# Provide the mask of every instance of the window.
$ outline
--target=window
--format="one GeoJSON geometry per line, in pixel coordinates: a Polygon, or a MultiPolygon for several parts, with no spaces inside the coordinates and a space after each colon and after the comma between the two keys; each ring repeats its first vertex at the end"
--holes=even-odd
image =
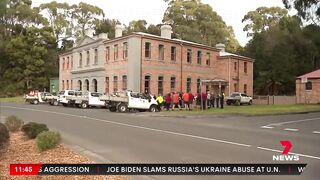
{"type": "Polygon", "coordinates": [[[244,62],[244,73],[247,73],[247,62],[244,62]]]}
{"type": "Polygon", "coordinates": [[[116,76],[114,76],[113,82],[114,80],[113,85],[113,92],[117,92],[118,90],[118,77],[116,76]]]}
{"type": "Polygon", "coordinates": [[[69,95],[73,96],[74,94],[75,96],[75,92],[73,91],[69,91],[68,94],[69,95]]]}
{"type": "Polygon", "coordinates": [[[77,90],[80,90],[81,92],[82,88],[82,81],[80,80],[78,80],[77,85],[77,90]]]}
{"type": "Polygon", "coordinates": [[[108,94],[109,94],[109,77],[106,77],[105,80],[105,93],[108,94]]]}
{"type": "Polygon", "coordinates": [[[193,50],[189,49],[187,51],[187,63],[190,63],[191,65],[192,61],[192,51],[193,50]]]}
{"type": "Polygon", "coordinates": [[[237,62],[234,62],[234,71],[237,71],[237,62]]]}
{"type": "Polygon", "coordinates": [[[187,92],[191,92],[191,78],[187,78],[187,92]]]}
{"type": "Polygon", "coordinates": [[[65,90],[65,87],[64,80],[62,80],[62,90],[65,90]]]}
{"type": "Polygon", "coordinates": [[[98,83],[96,79],[93,79],[92,84],[93,82],[93,92],[97,92],[98,90],[98,83]]]}
{"type": "Polygon", "coordinates": [[[88,49],[87,54],[87,65],[91,64],[90,63],[90,51],[88,49]]]}
{"type": "Polygon", "coordinates": [[[110,47],[106,47],[106,61],[107,63],[110,59],[110,47]]]}
{"type": "Polygon", "coordinates": [[[70,85],[70,89],[73,89],[73,80],[71,80],[70,85]]]}
{"type": "Polygon", "coordinates": [[[115,61],[118,60],[118,44],[115,44],[114,47],[114,59],[115,61]]]}
{"type": "Polygon", "coordinates": [[[65,67],[65,58],[63,58],[62,63],[62,68],[64,71],[65,67]]]}
{"type": "Polygon", "coordinates": [[[177,47],[173,46],[171,48],[171,61],[176,61],[176,48],[177,47]]]}
{"type": "Polygon", "coordinates": [[[82,53],[79,53],[79,67],[82,67],[82,53]]]}
{"type": "Polygon", "coordinates": [[[163,80],[164,80],[163,76],[159,76],[158,79],[158,95],[163,95],[163,80]]]}
{"type": "Polygon", "coordinates": [[[89,80],[87,78],[84,83],[84,87],[85,85],[84,89],[87,91],[89,91],[89,80]]]}
{"type": "Polygon", "coordinates": [[[159,55],[158,60],[163,61],[164,59],[164,45],[162,45],[160,44],[158,48],[158,53],[159,55]]]}
{"type": "Polygon", "coordinates": [[[201,84],[201,80],[199,79],[197,79],[197,93],[200,93],[201,85],[200,87],[201,84]]]}
{"type": "Polygon", "coordinates": [[[124,91],[127,90],[127,77],[128,76],[124,75],[122,77],[122,88],[124,91]]]}
{"type": "Polygon", "coordinates": [[[151,56],[151,43],[150,42],[146,42],[145,45],[145,58],[149,58],[150,60],[151,56]]]}
{"type": "Polygon", "coordinates": [[[175,91],[176,77],[171,77],[170,82],[170,88],[171,92],[174,92],[175,91]]]}
{"type": "Polygon", "coordinates": [[[127,42],[124,42],[123,45],[123,59],[127,59],[128,55],[128,46],[127,42]]]}
{"type": "Polygon", "coordinates": [[[206,55],[206,65],[210,66],[210,60],[211,56],[209,52],[207,52],[206,55]]]}
{"type": "Polygon", "coordinates": [[[201,65],[202,57],[202,52],[201,51],[197,51],[197,64],[201,65]]]}
{"type": "Polygon", "coordinates": [[[145,76],[145,81],[144,85],[145,93],[150,93],[150,85],[151,77],[148,75],[145,76]]]}
{"type": "Polygon", "coordinates": [[[98,63],[98,49],[95,49],[94,58],[94,64],[97,65],[98,63]]]}
{"type": "Polygon", "coordinates": [[[73,56],[71,56],[71,69],[73,69],[73,56]]]}
{"type": "Polygon", "coordinates": [[[305,86],[306,90],[312,90],[312,82],[310,81],[308,81],[305,86]]]}
{"type": "Polygon", "coordinates": [[[246,95],[247,93],[247,84],[244,84],[244,91],[243,91],[246,95]]]}
{"type": "Polygon", "coordinates": [[[70,61],[69,63],[70,60],[68,56],[67,59],[67,69],[69,69],[70,61]]]}
{"type": "Polygon", "coordinates": [[[234,83],[234,91],[237,92],[238,91],[237,88],[237,83],[234,83]]]}
{"type": "Polygon", "coordinates": [[[66,83],[66,88],[69,89],[69,80],[67,80],[66,83]]]}

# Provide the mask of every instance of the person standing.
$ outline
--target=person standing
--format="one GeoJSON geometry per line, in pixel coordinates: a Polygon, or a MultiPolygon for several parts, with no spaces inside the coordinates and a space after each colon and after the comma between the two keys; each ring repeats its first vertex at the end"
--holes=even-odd
{"type": "Polygon", "coordinates": [[[225,95],[222,91],[220,98],[220,104],[222,110],[224,107],[224,101],[225,95]]]}
{"type": "Polygon", "coordinates": [[[203,92],[202,95],[202,107],[205,111],[206,108],[207,100],[207,93],[203,92]]]}
{"type": "Polygon", "coordinates": [[[190,91],[189,93],[189,110],[192,110],[193,106],[194,96],[190,91]]]}
{"type": "Polygon", "coordinates": [[[215,95],[213,93],[211,94],[210,103],[212,108],[216,107],[215,106],[215,95]]]}
{"type": "Polygon", "coordinates": [[[186,92],[182,95],[184,96],[182,97],[184,102],[185,108],[185,110],[190,110],[189,102],[190,100],[189,95],[190,94],[186,92]]]}
{"type": "Polygon", "coordinates": [[[171,102],[171,96],[169,92],[165,97],[165,106],[167,111],[169,111],[171,102]]]}
{"type": "Polygon", "coordinates": [[[175,92],[177,93],[174,93],[173,98],[173,105],[172,110],[176,109],[174,108],[177,107],[178,107],[180,111],[181,107],[179,103],[179,93],[175,92]]]}
{"type": "Polygon", "coordinates": [[[162,105],[163,107],[164,100],[161,94],[159,94],[156,99],[156,100],[158,104],[158,111],[161,111],[162,109],[162,105]]]}
{"type": "Polygon", "coordinates": [[[219,108],[219,104],[220,96],[221,95],[217,94],[216,99],[216,107],[219,108]]]}
{"type": "Polygon", "coordinates": [[[207,91],[207,104],[206,102],[208,109],[211,108],[211,104],[210,99],[211,99],[211,95],[209,91],[207,91]]]}

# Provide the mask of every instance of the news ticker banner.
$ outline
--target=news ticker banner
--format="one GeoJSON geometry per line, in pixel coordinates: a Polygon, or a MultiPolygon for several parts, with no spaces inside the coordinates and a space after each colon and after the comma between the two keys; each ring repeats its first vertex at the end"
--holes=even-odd
{"type": "Polygon", "coordinates": [[[301,175],[307,164],[10,164],[10,175],[301,175]]]}

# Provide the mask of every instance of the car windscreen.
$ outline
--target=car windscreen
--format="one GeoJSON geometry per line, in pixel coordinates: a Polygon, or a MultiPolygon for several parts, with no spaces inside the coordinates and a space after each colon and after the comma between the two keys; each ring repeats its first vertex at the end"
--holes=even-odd
{"type": "Polygon", "coordinates": [[[99,97],[103,94],[99,93],[91,93],[91,96],[94,97],[99,97]]]}
{"type": "Polygon", "coordinates": [[[60,90],[59,95],[64,95],[65,91],[61,91],[60,90]]]}
{"type": "Polygon", "coordinates": [[[232,97],[236,97],[240,95],[237,93],[233,93],[229,96],[232,97]]]}

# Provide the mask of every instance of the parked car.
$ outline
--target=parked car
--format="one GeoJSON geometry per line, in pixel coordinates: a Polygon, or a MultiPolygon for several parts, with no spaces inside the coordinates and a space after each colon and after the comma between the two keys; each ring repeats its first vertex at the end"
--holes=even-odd
{"type": "Polygon", "coordinates": [[[141,111],[148,110],[151,112],[156,112],[157,110],[157,103],[155,99],[152,95],[147,94],[143,94],[136,92],[126,91],[126,92],[113,95],[104,95],[100,97],[100,100],[105,102],[105,103],[107,107],[112,112],[117,112],[115,111],[121,112],[125,112],[129,110],[130,109],[137,110],[141,111]]]}
{"type": "Polygon", "coordinates": [[[68,106],[69,104],[69,99],[68,101],[67,97],[76,96],[80,96],[82,95],[82,91],[74,90],[64,90],[59,92],[57,98],[51,100],[50,104],[52,105],[56,105],[61,104],[64,106],[68,106]]]}
{"type": "Polygon", "coordinates": [[[238,92],[235,92],[231,93],[229,97],[226,98],[226,104],[228,105],[232,105],[232,104],[236,105],[240,105],[245,104],[252,105],[252,97],[249,96],[243,93],[238,92]]]}
{"type": "Polygon", "coordinates": [[[24,98],[25,98],[25,101],[31,103],[29,104],[34,104],[36,105],[40,103],[42,103],[51,102],[49,101],[55,97],[51,94],[47,92],[43,92],[33,91],[29,92],[31,93],[26,94],[24,98]]]}
{"type": "MultiPolygon", "coordinates": [[[[79,95],[67,97],[66,99],[68,100],[69,105],[74,105],[78,107],[84,108],[91,107],[105,107],[105,101],[100,100],[99,97],[102,96],[102,93],[92,92],[85,92],[85,93],[79,96],[79,95]]],[[[76,93],[77,95],[77,92],[76,93]]]]}

